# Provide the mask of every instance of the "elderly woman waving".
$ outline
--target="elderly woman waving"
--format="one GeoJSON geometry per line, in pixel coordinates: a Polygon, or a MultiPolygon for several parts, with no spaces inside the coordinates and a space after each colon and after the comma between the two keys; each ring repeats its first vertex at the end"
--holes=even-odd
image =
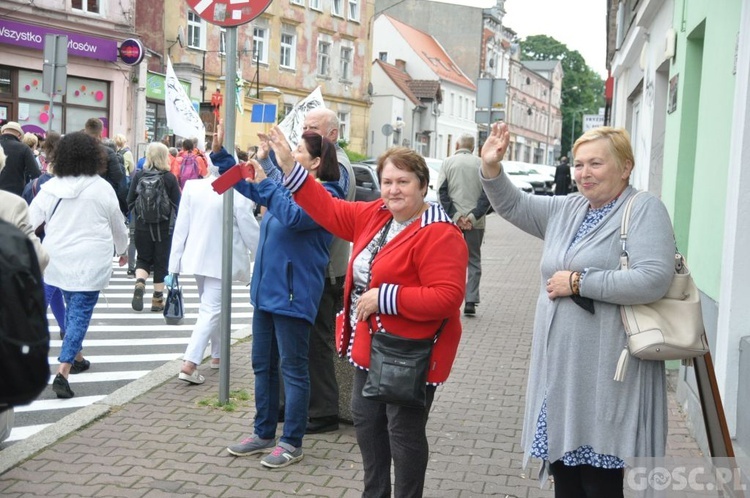
{"type": "Polygon", "coordinates": [[[390,466],[393,461],[395,480],[394,495],[398,497],[422,497],[429,450],[426,434],[426,423],[436,386],[446,381],[453,363],[461,334],[459,309],[463,300],[468,253],[461,232],[442,208],[425,202],[429,173],[423,158],[410,149],[396,147],[388,150],[378,160],[377,173],[381,183],[382,199],[370,202],[346,202],[333,198],[290,157],[288,144],[277,126],[271,133],[271,143],[286,177],[285,181],[300,206],[317,222],[336,236],[354,243],[345,282],[344,309],[337,319],[337,349],[356,367],[352,395],[352,414],[365,470],[364,497],[391,496],[390,466]],[[372,323],[376,323],[389,333],[415,339],[432,338],[445,320],[444,327],[432,350],[425,407],[412,407],[371,400],[364,397],[362,391],[367,379],[370,363],[372,323]]]}
{"type": "Polygon", "coordinates": [[[545,197],[527,195],[516,189],[504,173],[501,163],[510,140],[506,124],[495,124],[482,150],[481,176],[485,191],[495,211],[522,230],[544,241],[522,440],[526,463],[531,456],[543,460],[555,479],[555,497],[623,497],[623,459],[631,457],[655,457],[664,456],[667,430],[667,407],[664,363],[633,358],[622,383],[613,379],[619,357],[627,340],[618,306],[653,302],[665,295],[673,276],[675,247],[671,222],[664,206],[654,195],[641,195],[634,201],[628,237],[630,271],[619,271],[621,250],[619,231],[625,203],[637,192],[628,184],[634,161],[628,134],[624,129],[601,127],[586,132],[573,146],[575,180],[582,195],[545,197]]]}

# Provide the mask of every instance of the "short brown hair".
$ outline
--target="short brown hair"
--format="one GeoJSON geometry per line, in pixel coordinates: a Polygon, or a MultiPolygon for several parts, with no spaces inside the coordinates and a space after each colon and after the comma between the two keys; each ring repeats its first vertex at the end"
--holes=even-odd
{"type": "Polygon", "coordinates": [[[411,149],[404,147],[394,147],[385,151],[378,159],[376,171],[380,182],[382,179],[382,172],[387,161],[389,161],[398,169],[415,173],[420,183],[420,188],[424,188],[428,185],[430,176],[429,170],[423,157],[411,149]]]}
{"type": "Polygon", "coordinates": [[[103,124],[101,120],[97,118],[89,118],[86,122],[84,128],[84,132],[92,136],[101,137],[103,129],[103,124]]]}

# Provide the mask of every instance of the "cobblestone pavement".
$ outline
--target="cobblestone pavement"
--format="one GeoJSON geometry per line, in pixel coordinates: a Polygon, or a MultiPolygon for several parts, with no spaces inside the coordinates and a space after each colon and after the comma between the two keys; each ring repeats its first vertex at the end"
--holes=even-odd
{"type": "MultiPolygon", "coordinates": [[[[250,434],[254,409],[252,399],[240,402],[233,413],[200,404],[218,394],[218,371],[199,367],[208,380],[201,386],[190,386],[176,379],[179,361],[170,364],[166,382],[145,387],[142,393],[126,402],[101,411],[88,424],[15,464],[0,477],[1,497],[43,496],[155,497],[181,496],[212,497],[281,497],[294,496],[361,497],[362,483],[361,461],[352,426],[343,425],[339,432],[306,436],[304,446],[305,458],[298,464],[274,471],[261,467],[258,456],[234,458],[224,448],[250,434]]],[[[550,488],[541,489],[535,477],[538,465],[521,470],[520,437],[534,304],[537,291],[541,242],[524,234],[494,215],[489,217],[483,252],[482,302],[473,318],[463,318],[465,327],[459,354],[449,381],[438,389],[427,429],[431,450],[425,497],[552,497],[550,488]]],[[[702,453],[686,429],[683,415],[670,392],[669,455],[698,456],[702,453]]],[[[249,361],[250,340],[233,345],[231,390],[243,390],[252,395],[252,374],[249,361]]],[[[0,454],[0,461],[11,456],[15,446],[0,454]]],[[[34,437],[18,444],[34,444],[34,437]]]]}

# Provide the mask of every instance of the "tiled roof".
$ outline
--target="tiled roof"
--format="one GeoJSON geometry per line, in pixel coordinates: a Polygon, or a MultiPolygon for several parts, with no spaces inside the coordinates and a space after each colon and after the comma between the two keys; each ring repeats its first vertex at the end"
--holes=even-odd
{"type": "Polygon", "coordinates": [[[412,92],[420,99],[427,99],[441,101],[440,86],[440,82],[436,80],[410,80],[409,85],[412,92]]]}
{"type": "Polygon", "coordinates": [[[420,105],[421,103],[419,99],[415,94],[410,87],[411,77],[404,71],[393,65],[377,59],[373,62],[380,66],[386,74],[406,96],[408,98],[416,105],[420,105]]]}
{"type": "Polygon", "coordinates": [[[475,91],[477,86],[462,72],[435,38],[428,34],[393,18],[383,14],[393,25],[409,45],[427,64],[435,73],[439,78],[475,91]]]}

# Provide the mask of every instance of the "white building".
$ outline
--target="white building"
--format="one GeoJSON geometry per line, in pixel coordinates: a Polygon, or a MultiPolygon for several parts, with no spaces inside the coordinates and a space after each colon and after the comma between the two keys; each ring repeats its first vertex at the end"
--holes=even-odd
{"type": "MultiPolygon", "coordinates": [[[[456,139],[466,132],[476,137],[478,129],[473,117],[476,105],[476,85],[458,67],[435,38],[386,15],[381,15],[374,21],[373,54],[379,60],[402,69],[411,80],[422,82],[411,93],[421,93],[421,89],[426,86],[428,95],[437,82],[440,93],[431,100],[424,94],[420,105],[430,103],[428,112],[420,111],[411,116],[410,126],[406,125],[407,111],[411,113],[415,106],[403,92],[401,98],[404,102],[404,115],[400,116],[373,108],[370,121],[371,155],[376,156],[383,152],[386,143],[383,126],[397,124],[400,117],[403,122],[401,144],[418,144],[423,155],[442,159],[452,154],[456,139]]],[[[383,86],[379,87],[381,80],[373,77],[373,103],[394,92],[393,82],[385,81],[383,86]]]]}

